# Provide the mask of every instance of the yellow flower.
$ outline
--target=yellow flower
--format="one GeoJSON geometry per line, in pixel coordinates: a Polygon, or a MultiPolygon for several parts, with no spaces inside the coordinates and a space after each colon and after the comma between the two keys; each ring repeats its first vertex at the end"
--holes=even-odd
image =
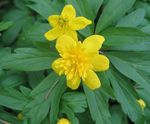
{"type": "Polygon", "coordinates": [[[18,120],[23,120],[23,114],[21,113],[20,112],[17,116],[18,120]]]}
{"type": "Polygon", "coordinates": [[[71,124],[69,120],[64,118],[60,119],[57,123],[58,124],[71,124]]]}
{"type": "Polygon", "coordinates": [[[85,84],[91,89],[95,89],[100,87],[101,85],[100,81],[98,77],[94,71],[104,71],[108,69],[109,67],[109,62],[108,58],[103,55],[99,55],[99,49],[101,48],[102,44],[104,41],[104,37],[103,37],[99,35],[93,35],[87,38],[83,41],[83,43],[75,41],[70,37],[66,35],[64,35],[59,38],[58,39],[56,43],[56,48],[58,51],[61,57],[57,59],[52,63],[52,67],[55,72],[60,75],[65,74],[66,76],[67,82],[67,86],[71,88],[72,89],[77,89],[82,79],[85,84]]]}
{"type": "Polygon", "coordinates": [[[146,106],[146,105],[144,101],[145,100],[140,99],[138,100],[137,101],[143,110],[146,106]]]}
{"type": "Polygon", "coordinates": [[[48,20],[50,25],[53,27],[52,29],[45,33],[45,36],[49,41],[54,40],[59,37],[65,34],[70,36],[76,40],[77,40],[77,35],[76,30],[79,30],[84,28],[88,25],[92,23],[92,22],[84,17],[80,16],[81,17],[76,17],[76,12],[73,6],[71,5],[66,5],[63,9],[61,13],[61,15],[55,15],[49,16],[48,20]]]}

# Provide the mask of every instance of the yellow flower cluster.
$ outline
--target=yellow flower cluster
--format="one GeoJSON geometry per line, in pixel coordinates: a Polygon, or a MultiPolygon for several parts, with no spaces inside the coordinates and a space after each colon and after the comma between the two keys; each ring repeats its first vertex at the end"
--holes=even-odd
{"type": "Polygon", "coordinates": [[[108,69],[109,67],[109,61],[107,57],[101,54],[99,54],[99,49],[101,48],[104,41],[105,40],[103,36],[97,35],[92,35],[86,38],[83,42],[79,41],[78,40],[76,30],[79,30],[84,28],[88,25],[92,23],[92,22],[84,17],[76,17],[76,12],[73,6],[71,5],[66,5],[63,9],[61,13],[61,15],[55,15],[49,16],[48,20],[50,24],[53,28],[47,32],[46,31],[45,36],[49,41],[56,39],[56,49],[58,50],[60,57],[53,62],[52,65],[53,70],[59,75],[63,75],[62,74],[66,75],[67,85],[69,87],[74,90],[78,88],[80,84],[81,80],[91,89],[93,90],[100,87],[101,83],[96,73],[94,72],[100,71],[104,71],[108,69]]]}

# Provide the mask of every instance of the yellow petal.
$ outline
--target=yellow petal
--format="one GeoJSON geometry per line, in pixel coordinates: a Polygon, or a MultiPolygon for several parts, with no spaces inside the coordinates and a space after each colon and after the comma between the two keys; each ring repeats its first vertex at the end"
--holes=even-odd
{"type": "Polygon", "coordinates": [[[70,20],[71,19],[75,18],[76,14],[76,12],[73,6],[71,5],[66,5],[63,9],[61,15],[62,17],[70,20]]]}
{"type": "Polygon", "coordinates": [[[62,33],[62,32],[60,28],[56,27],[57,28],[54,28],[50,30],[44,34],[45,38],[50,41],[54,40],[63,34],[62,33]]]}
{"type": "Polygon", "coordinates": [[[59,15],[51,15],[53,16],[49,16],[48,19],[49,22],[52,27],[56,27],[58,25],[59,15]]]}
{"type": "Polygon", "coordinates": [[[101,85],[101,83],[97,75],[94,71],[90,70],[87,72],[87,77],[83,79],[84,83],[91,89],[93,90],[100,87],[101,85]]]}
{"type": "Polygon", "coordinates": [[[109,60],[106,56],[102,55],[94,55],[93,57],[92,55],[91,62],[93,66],[93,70],[96,71],[104,71],[108,69],[109,67],[109,60]]]}
{"type": "Polygon", "coordinates": [[[86,52],[89,53],[98,53],[98,51],[101,47],[104,41],[104,37],[99,35],[92,35],[90,36],[83,41],[83,46],[86,52]]]}
{"type": "Polygon", "coordinates": [[[67,86],[73,90],[77,89],[79,87],[81,79],[78,75],[74,75],[74,77],[70,80],[67,79],[67,86]]]}
{"type": "Polygon", "coordinates": [[[59,75],[63,74],[60,72],[62,71],[61,68],[58,67],[59,64],[62,60],[62,58],[59,58],[55,60],[52,64],[52,69],[59,75]]]}
{"type": "Polygon", "coordinates": [[[71,124],[69,120],[65,118],[61,118],[57,123],[58,124],[71,124]]]}
{"type": "Polygon", "coordinates": [[[69,22],[69,26],[70,26],[72,30],[79,30],[84,28],[88,25],[92,23],[92,21],[87,19],[84,17],[78,17],[76,18],[75,18],[69,22]]]}
{"type": "Polygon", "coordinates": [[[73,49],[76,45],[77,44],[75,40],[72,40],[74,39],[69,36],[65,35],[64,35],[60,37],[59,37],[56,43],[56,48],[60,54],[60,55],[67,54],[69,50],[71,50],[72,47],[73,49]]]}
{"type": "Polygon", "coordinates": [[[77,35],[76,31],[74,31],[70,29],[66,30],[65,34],[71,37],[76,41],[78,41],[77,35]]]}

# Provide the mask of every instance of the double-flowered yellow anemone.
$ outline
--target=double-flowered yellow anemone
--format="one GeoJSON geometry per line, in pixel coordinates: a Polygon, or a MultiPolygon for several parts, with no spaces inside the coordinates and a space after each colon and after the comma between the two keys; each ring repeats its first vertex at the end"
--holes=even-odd
{"type": "Polygon", "coordinates": [[[74,39],[69,36],[65,35],[64,35],[59,38],[58,39],[56,43],[56,48],[58,51],[60,55],[60,58],[56,59],[52,64],[52,67],[55,72],[60,75],[65,74],[66,76],[67,82],[67,86],[71,88],[72,89],[77,89],[82,79],[85,84],[91,89],[95,89],[100,87],[101,85],[100,81],[98,77],[95,72],[96,71],[104,71],[108,69],[109,67],[109,61],[107,57],[101,54],[100,56],[99,51],[104,41],[104,37],[99,35],[93,35],[87,38],[82,42],[75,41],[74,39]]]}
{"type": "Polygon", "coordinates": [[[63,9],[61,13],[61,15],[55,15],[49,16],[48,20],[50,25],[52,26],[52,29],[45,33],[45,36],[49,41],[54,40],[59,37],[65,34],[66,35],[70,36],[76,40],[77,40],[77,35],[76,30],[79,30],[84,28],[88,25],[92,23],[93,22],[89,20],[84,17],[80,16],[81,17],[76,17],[76,12],[73,6],[71,5],[66,5],[63,9]]]}

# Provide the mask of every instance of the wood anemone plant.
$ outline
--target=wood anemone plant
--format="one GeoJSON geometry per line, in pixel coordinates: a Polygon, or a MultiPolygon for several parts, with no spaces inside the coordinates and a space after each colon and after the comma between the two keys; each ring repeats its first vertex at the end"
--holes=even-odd
{"type": "Polygon", "coordinates": [[[149,124],[150,122],[150,71],[150,4],[149,0],[1,0],[0,3],[0,88],[0,123],[5,124],[149,124]]]}

